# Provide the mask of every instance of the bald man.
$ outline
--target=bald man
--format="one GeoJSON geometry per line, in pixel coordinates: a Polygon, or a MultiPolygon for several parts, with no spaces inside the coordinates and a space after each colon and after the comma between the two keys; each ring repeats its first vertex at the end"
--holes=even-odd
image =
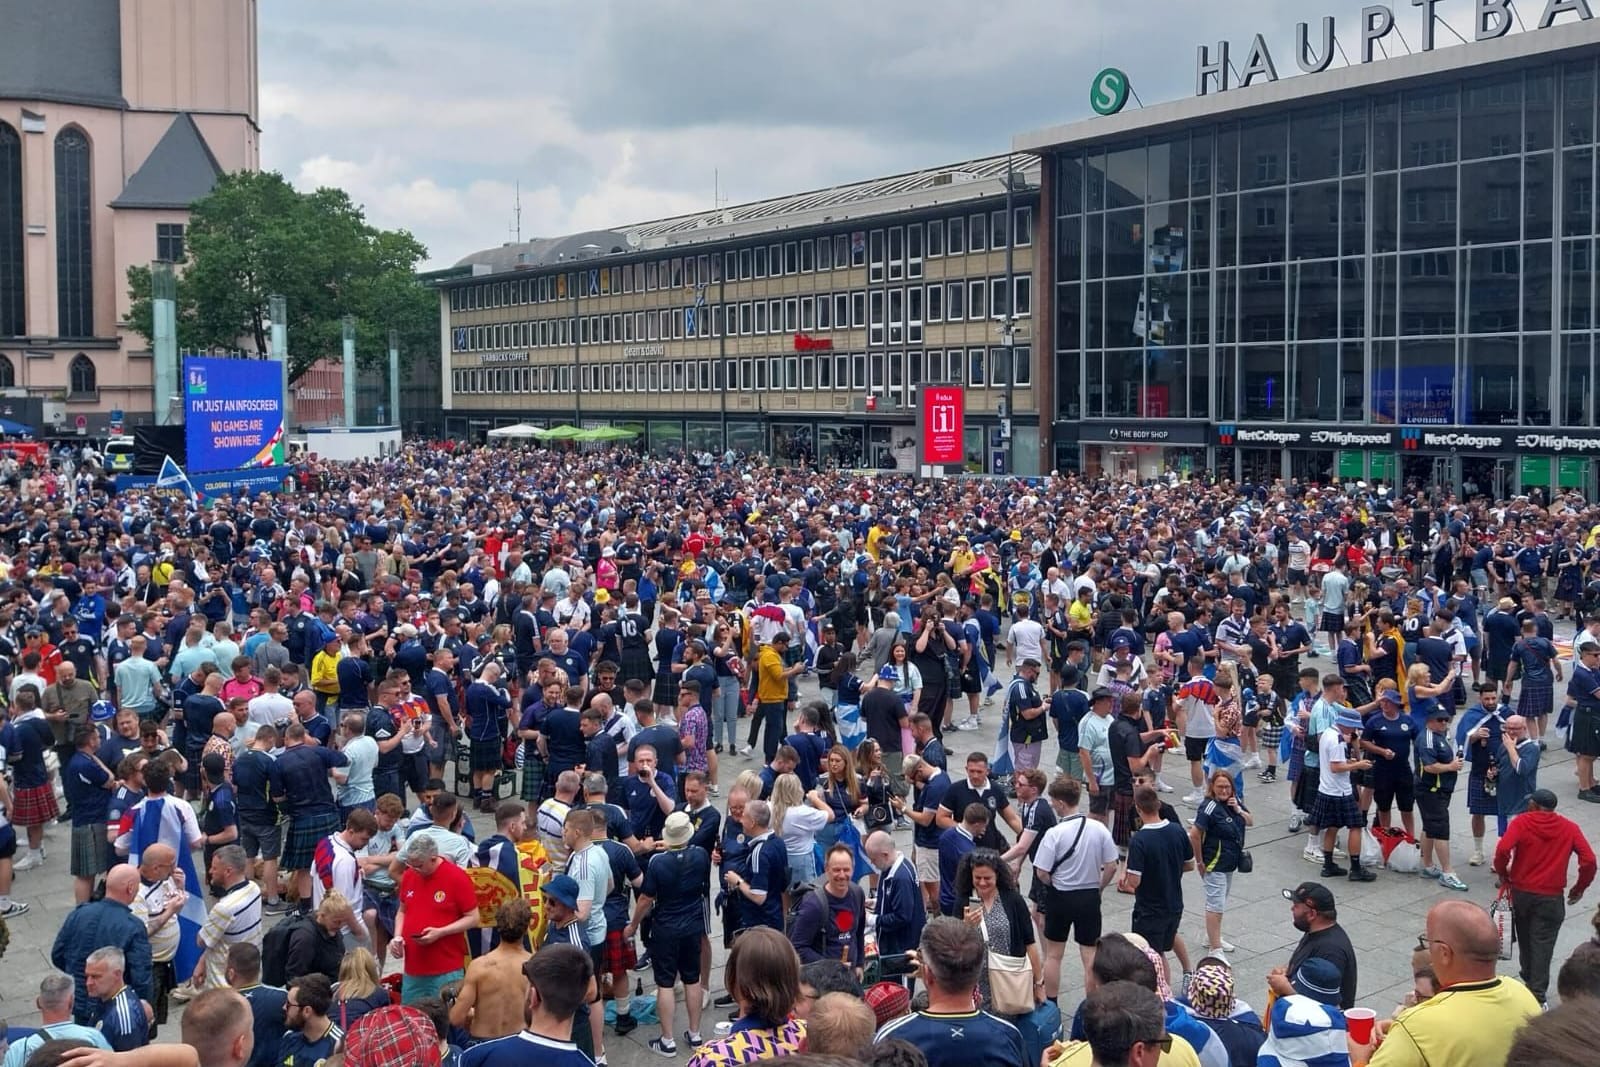
{"type": "Polygon", "coordinates": [[[177,983],[173,963],[179,942],[180,932],[176,917],[187,899],[182,873],[176,868],[176,851],[169,845],[157,843],[144,850],[139,868],[140,885],[131,906],[132,913],[143,923],[150,943],[152,963],[152,982],[156,997],[150,1001],[157,1027],[167,1021],[168,995],[177,983]]]}
{"type": "Polygon", "coordinates": [[[1496,926],[1482,907],[1464,899],[1438,902],[1429,910],[1419,947],[1426,949],[1441,994],[1401,1013],[1386,1030],[1381,1047],[1350,1045],[1351,1062],[1366,1062],[1372,1067],[1427,1067],[1434,1064],[1503,1063],[1516,1034],[1526,1020],[1540,1014],[1540,1004],[1520,981],[1496,975],[1500,941],[1496,926]]]}
{"type": "Polygon", "coordinates": [[[112,868],[106,877],[105,897],[101,900],[81,905],[69,914],[57,934],[51,952],[51,960],[55,968],[73,977],[75,991],[74,1020],[81,1025],[92,1025],[98,1018],[99,1005],[89,997],[85,977],[85,964],[89,955],[98,948],[109,946],[122,949],[126,962],[125,979],[146,1003],[154,1003],[150,941],[144,923],[133,914],[131,906],[141,888],[139,869],[127,864],[121,864],[112,868]]]}

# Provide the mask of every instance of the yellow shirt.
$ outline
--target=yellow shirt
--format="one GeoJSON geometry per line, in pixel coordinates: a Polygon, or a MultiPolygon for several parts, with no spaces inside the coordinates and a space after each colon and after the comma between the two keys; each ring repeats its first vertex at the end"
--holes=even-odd
{"type": "MultiPolygon", "coordinates": [[[[1192,1046],[1183,1037],[1172,1035],[1172,1049],[1160,1055],[1157,1062],[1158,1067],[1201,1067],[1201,1061],[1192,1046]]],[[[1093,1058],[1091,1048],[1087,1041],[1068,1043],[1065,1052],[1048,1067],[1091,1067],[1093,1058]]]]}
{"type": "Polygon", "coordinates": [[[956,548],[951,554],[948,561],[948,568],[953,577],[960,576],[963,570],[971,567],[975,559],[975,554],[969,549],[956,548]]]}
{"type": "Polygon", "coordinates": [[[1503,975],[1486,982],[1456,985],[1400,1014],[1371,1058],[1369,1067],[1435,1067],[1447,1064],[1503,1064],[1516,1034],[1526,1020],[1541,1014],[1538,1002],[1521,982],[1503,975]]]}
{"type": "Polygon", "coordinates": [[[1075,599],[1068,607],[1069,630],[1092,629],[1094,614],[1090,605],[1075,599]]]}
{"type": "Polygon", "coordinates": [[[884,538],[888,536],[890,532],[887,528],[875,524],[868,530],[865,541],[865,549],[868,555],[874,560],[878,560],[880,556],[880,545],[884,538]]]}
{"type": "Polygon", "coordinates": [[[784,673],[785,668],[782,657],[773,645],[768,644],[761,647],[757,656],[758,687],[757,692],[757,701],[763,703],[787,703],[789,690],[788,680],[784,673]]]}

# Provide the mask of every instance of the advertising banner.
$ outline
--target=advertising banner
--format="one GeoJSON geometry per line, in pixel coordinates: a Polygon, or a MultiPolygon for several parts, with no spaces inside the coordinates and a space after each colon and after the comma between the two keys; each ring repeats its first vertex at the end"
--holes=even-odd
{"type": "Polygon", "coordinates": [[[918,390],[918,414],[919,465],[961,465],[964,460],[964,417],[965,407],[964,388],[960,386],[936,385],[923,385],[918,390]]]}
{"type": "Polygon", "coordinates": [[[275,361],[189,357],[184,359],[184,398],[187,469],[194,474],[216,471],[275,466],[283,463],[285,444],[284,410],[281,369],[275,361]]]}

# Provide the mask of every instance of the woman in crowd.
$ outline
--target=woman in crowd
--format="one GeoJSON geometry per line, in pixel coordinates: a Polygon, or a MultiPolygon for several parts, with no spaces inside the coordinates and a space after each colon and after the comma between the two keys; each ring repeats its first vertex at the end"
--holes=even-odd
{"type": "Polygon", "coordinates": [[[792,1016],[799,994],[799,960],[795,950],[781,932],[764,926],[747,929],[734,943],[724,967],[724,986],[734,1003],[735,1017],[726,1037],[720,1037],[699,1046],[688,1061],[688,1067],[725,1067],[798,1054],[805,1040],[805,1022],[792,1016]]]}
{"type": "Polygon", "coordinates": [[[1246,828],[1253,825],[1253,817],[1237,795],[1234,778],[1224,770],[1213,770],[1208,777],[1204,799],[1198,808],[1189,833],[1197,868],[1201,872],[1205,893],[1205,923],[1208,946],[1212,952],[1233,951],[1235,947],[1222,938],[1222,921],[1227,905],[1233,874],[1239,870],[1245,854],[1243,850],[1246,828]]]}
{"type": "Polygon", "coordinates": [[[828,824],[832,814],[819,789],[806,794],[798,776],[787,773],[777,776],[771,792],[772,828],[784,841],[788,857],[791,886],[811,882],[817,875],[815,848],[818,833],[828,824]]]}
{"type": "MultiPolygon", "coordinates": [[[[989,849],[978,849],[962,858],[956,877],[955,892],[957,901],[966,901],[962,916],[968,924],[981,927],[989,952],[1016,957],[1026,956],[1030,965],[1035,1001],[1042,1002],[1045,988],[1043,963],[1027,901],[1017,888],[1009,867],[997,852],[989,849]]],[[[992,992],[989,972],[986,968],[978,983],[982,1004],[989,1005],[992,992]]]]}

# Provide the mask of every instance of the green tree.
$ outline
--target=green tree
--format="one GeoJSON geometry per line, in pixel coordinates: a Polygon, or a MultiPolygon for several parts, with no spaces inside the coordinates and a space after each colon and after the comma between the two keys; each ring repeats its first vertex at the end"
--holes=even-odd
{"type": "MultiPolygon", "coordinates": [[[[358,358],[363,365],[386,361],[388,330],[398,330],[403,361],[438,348],[439,312],[437,293],[418,282],[414,272],[427,251],[409,232],[375,229],[342,190],[324,188],[301,194],[276,172],[226,174],[209,195],[193,205],[177,287],[177,328],[179,349],[227,348],[266,354],[270,349],[269,296],[282,294],[287,300],[291,381],[319,359],[341,353],[343,315],[356,317],[358,358]]],[[[136,265],[128,270],[132,328],[154,344],[150,268],[136,265]]]]}

